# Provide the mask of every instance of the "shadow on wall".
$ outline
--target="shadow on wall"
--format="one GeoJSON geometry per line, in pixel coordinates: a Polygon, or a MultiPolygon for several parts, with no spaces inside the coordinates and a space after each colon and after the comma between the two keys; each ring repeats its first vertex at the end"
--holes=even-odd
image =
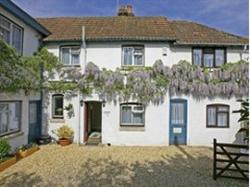
{"type": "Polygon", "coordinates": [[[128,163],[129,158],[120,158],[118,162],[110,156],[103,158],[90,158],[85,161],[77,171],[74,171],[74,175],[69,175],[70,171],[62,170],[62,172],[52,176],[48,175],[50,179],[46,178],[43,179],[33,173],[29,174],[22,172],[14,173],[14,175],[8,175],[1,178],[0,186],[14,187],[22,185],[25,186],[65,186],[88,187],[108,187],[112,186],[119,187],[129,186],[144,187],[189,186],[195,187],[228,186],[226,187],[248,186],[248,182],[221,178],[216,181],[212,180],[212,159],[207,156],[194,156],[189,153],[182,147],[177,147],[181,153],[174,154],[170,156],[164,155],[156,161],[140,161],[140,160],[128,163]]]}

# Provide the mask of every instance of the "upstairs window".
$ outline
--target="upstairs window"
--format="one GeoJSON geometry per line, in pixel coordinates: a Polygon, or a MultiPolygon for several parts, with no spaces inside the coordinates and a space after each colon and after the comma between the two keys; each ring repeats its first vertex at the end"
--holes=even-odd
{"type": "Polygon", "coordinates": [[[225,49],[217,48],[194,48],[193,51],[193,64],[197,65],[201,67],[214,68],[219,67],[224,64],[226,63],[226,53],[225,49]]]}
{"type": "Polygon", "coordinates": [[[11,46],[16,49],[16,50],[20,55],[22,52],[22,42],[23,32],[22,28],[12,22],[6,18],[4,16],[0,15],[0,39],[1,39],[11,46]]]}
{"type": "Polygon", "coordinates": [[[59,94],[56,94],[52,96],[52,118],[59,119],[63,119],[63,99],[64,99],[63,95],[59,94]]]}
{"type": "Polygon", "coordinates": [[[144,105],[137,103],[123,103],[125,104],[121,104],[121,126],[144,126],[144,122],[145,110],[144,105]]]}
{"type": "Polygon", "coordinates": [[[62,64],[63,64],[67,66],[75,65],[79,65],[80,63],[80,47],[61,47],[61,60],[62,64]]]}
{"type": "Polygon", "coordinates": [[[207,127],[227,128],[229,127],[229,105],[217,104],[213,104],[211,105],[207,105],[207,127]]]}
{"type": "Polygon", "coordinates": [[[20,131],[21,127],[21,102],[17,101],[13,102],[0,102],[0,136],[2,136],[20,131]]]}
{"type": "Polygon", "coordinates": [[[122,66],[144,66],[144,47],[142,46],[125,46],[122,48],[123,52],[122,66]]]}

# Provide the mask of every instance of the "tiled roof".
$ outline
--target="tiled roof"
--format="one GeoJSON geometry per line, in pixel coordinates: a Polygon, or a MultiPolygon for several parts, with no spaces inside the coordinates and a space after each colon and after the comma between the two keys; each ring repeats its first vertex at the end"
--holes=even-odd
{"type": "Polygon", "coordinates": [[[165,41],[169,40],[176,41],[176,44],[188,44],[231,45],[237,45],[248,44],[248,39],[211,28],[207,26],[188,21],[171,21],[163,17],[148,17],[117,16],[113,17],[69,17],[47,18],[38,18],[37,20],[49,30],[52,34],[45,39],[45,41],[67,41],[82,40],[82,26],[85,26],[85,37],[86,41],[105,41],[109,40],[116,41],[114,40],[133,41],[165,41]]]}
{"type": "Polygon", "coordinates": [[[142,17],[120,16],[114,17],[72,17],[50,18],[38,18],[37,20],[48,29],[50,30],[52,34],[44,40],[50,41],[71,40],[81,40],[82,36],[82,26],[85,26],[86,41],[91,40],[172,40],[175,38],[175,34],[171,27],[169,22],[166,18],[162,17],[142,17]]]}
{"type": "Polygon", "coordinates": [[[172,27],[176,33],[177,43],[182,44],[225,44],[229,45],[229,44],[233,45],[242,44],[248,44],[248,39],[218,30],[204,25],[189,21],[172,21],[172,27]]]}

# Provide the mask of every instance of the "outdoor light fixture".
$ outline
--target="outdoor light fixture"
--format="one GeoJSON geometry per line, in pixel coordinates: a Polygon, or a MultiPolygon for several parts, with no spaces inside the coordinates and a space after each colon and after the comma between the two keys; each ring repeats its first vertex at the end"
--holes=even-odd
{"type": "Polygon", "coordinates": [[[102,102],[102,106],[105,107],[106,102],[103,98],[102,102]]]}
{"type": "Polygon", "coordinates": [[[80,100],[80,106],[83,106],[84,102],[83,100],[80,100]]]}

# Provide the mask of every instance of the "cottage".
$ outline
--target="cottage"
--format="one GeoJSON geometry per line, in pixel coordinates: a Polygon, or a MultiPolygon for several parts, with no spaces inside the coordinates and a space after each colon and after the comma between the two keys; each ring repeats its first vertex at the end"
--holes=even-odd
{"type": "MultiPolygon", "coordinates": [[[[99,67],[114,70],[118,68],[152,66],[157,60],[161,60],[165,66],[171,67],[181,60],[203,67],[207,67],[211,70],[229,62],[235,62],[241,60],[248,60],[248,39],[208,27],[204,25],[189,21],[180,21],[170,20],[164,17],[138,17],[134,15],[131,5],[120,8],[117,16],[111,17],[73,17],[39,18],[38,21],[52,33],[43,41],[50,52],[57,56],[66,67],[79,68],[83,73],[88,62],[92,62],[99,67]]],[[[100,142],[105,144],[120,145],[169,145],[177,143],[187,145],[211,145],[214,137],[223,142],[234,142],[236,138],[236,133],[239,127],[237,122],[239,115],[231,112],[241,107],[234,97],[228,98],[218,97],[197,99],[190,95],[174,95],[166,94],[163,102],[157,105],[150,103],[145,105],[134,100],[116,103],[103,100],[95,94],[89,97],[83,97],[81,93],[76,93],[75,97],[69,99],[62,93],[49,93],[50,104],[44,112],[48,114],[48,123],[49,133],[53,136],[51,132],[66,123],[75,130],[75,142],[84,143],[90,140],[92,136],[100,137],[100,142]],[[66,110],[57,110],[69,105],[73,105],[74,116],[69,117],[66,110]]]]}

